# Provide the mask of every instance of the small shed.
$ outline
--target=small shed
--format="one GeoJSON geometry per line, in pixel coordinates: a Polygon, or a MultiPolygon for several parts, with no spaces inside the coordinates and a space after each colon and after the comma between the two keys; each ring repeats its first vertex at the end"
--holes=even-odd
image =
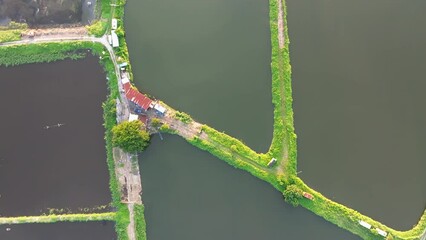
{"type": "Polygon", "coordinates": [[[111,33],[112,43],[112,47],[119,47],[119,40],[117,34],[116,35],[115,31],[112,30],[111,33]]]}
{"type": "Polygon", "coordinates": [[[111,26],[112,30],[116,30],[117,28],[117,19],[113,18],[111,22],[111,26]]]}
{"type": "Polygon", "coordinates": [[[121,80],[122,84],[125,84],[130,82],[130,81],[127,77],[123,77],[121,80]]]}
{"type": "Polygon", "coordinates": [[[377,231],[379,235],[384,236],[382,237],[386,237],[387,236],[387,232],[385,232],[385,231],[378,228],[376,228],[377,231]]]}
{"type": "Polygon", "coordinates": [[[303,192],[302,196],[303,194],[303,198],[304,197],[310,200],[313,200],[314,199],[313,195],[309,194],[311,193],[303,192]]]}
{"type": "Polygon", "coordinates": [[[126,62],[121,63],[119,65],[120,69],[124,68],[128,66],[128,63],[126,62]]]}
{"type": "Polygon", "coordinates": [[[366,222],[365,222],[361,220],[359,222],[360,225],[368,229],[371,229],[372,226],[366,222]]]}
{"type": "Polygon", "coordinates": [[[272,167],[274,165],[276,165],[274,164],[278,161],[277,160],[276,158],[272,158],[267,165],[268,167],[272,167]]]}
{"type": "Polygon", "coordinates": [[[139,120],[139,116],[135,114],[130,114],[129,117],[128,121],[130,122],[133,121],[139,120]]]}
{"type": "Polygon", "coordinates": [[[158,103],[156,103],[153,108],[159,113],[163,115],[164,115],[167,110],[166,108],[162,106],[158,103]]]}

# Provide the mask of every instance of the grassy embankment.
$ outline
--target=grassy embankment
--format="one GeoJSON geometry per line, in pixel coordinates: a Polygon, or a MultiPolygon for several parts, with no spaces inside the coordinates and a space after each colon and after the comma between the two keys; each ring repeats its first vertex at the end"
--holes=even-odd
{"type": "MultiPolygon", "coordinates": [[[[274,0],[270,0],[270,18],[272,53],[272,86],[274,110],[274,131],[272,143],[269,150],[266,154],[258,154],[251,150],[240,141],[206,126],[202,129],[209,137],[210,141],[201,140],[197,137],[187,140],[192,144],[211,153],[234,167],[248,171],[253,175],[272,184],[277,189],[282,192],[290,184],[295,184],[302,190],[309,192],[315,196],[315,200],[311,201],[304,199],[300,199],[301,205],[327,220],[365,239],[383,239],[375,229],[368,230],[359,225],[358,221],[363,220],[378,228],[390,233],[389,239],[418,239],[426,227],[426,210],[418,224],[411,230],[402,232],[390,228],[354,210],[330,200],[307,186],[296,174],[297,164],[297,154],[296,137],[294,130],[292,103],[291,70],[289,52],[289,40],[286,21],[286,8],[284,4],[285,47],[280,50],[278,42],[278,3],[274,0]],[[278,166],[284,169],[283,173],[259,167],[258,165],[265,166],[271,157],[279,159],[278,166]],[[258,163],[252,165],[247,159],[258,163]]],[[[175,132],[165,129],[169,132],[175,132]]]]}
{"type": "Polygon", "coordinates": [[[20,40],[21,38],[21,33],[28,29],[28,25],[26,24],[18,23],[11,21],[8,26],[0,26],[0,43],[15,41],[20,40]]]}
{"type": "Polygon", "coordinates": [[[114,221],[117,213],[111,212],[106,213],[102,213],[84,214],[75,214],[53,215],[31,216],[9,217],[0,217],[0,224],[14,224],[35,223],[44,223],[67,222],[76,222],[99,221],[103,221],[107,220],[110,221],[114,221]]]}

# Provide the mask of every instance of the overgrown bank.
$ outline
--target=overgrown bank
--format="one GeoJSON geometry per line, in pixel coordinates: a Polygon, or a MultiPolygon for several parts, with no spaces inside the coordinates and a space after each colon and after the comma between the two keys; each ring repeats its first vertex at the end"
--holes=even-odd
{"type": "Polygon", "coordinates": [[[104,213],[80,214],[75,214],[53,215],[31,216],[9,217],[0,217],[0,224],[14,224],[35,223],[45,223],[68,222],[77,222],[100,221],[111,221],[115,220],[116,213],[112,212],[104,213]]]}

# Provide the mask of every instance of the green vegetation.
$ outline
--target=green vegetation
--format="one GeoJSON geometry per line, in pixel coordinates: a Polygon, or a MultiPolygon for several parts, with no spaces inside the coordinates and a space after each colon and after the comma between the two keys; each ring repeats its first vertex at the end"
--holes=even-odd
{"type": "Polygon", "coordinates": [[[17,30],[15,29],[26,30],[28,27],[29,26],[25,23],[19,23],[14,21],[10,21],[12,22],[9,22],[9,24],[5,26],[1,25],[0,26],[0,30],[10,30],[14,29],[17,30]]]}
{"type": "Polygon", "coordinates": [[[36,216],[31,216],[9,217],[0,217],[0,224],[13,224],[36,223],[44,223],[67,222],[77,222],[98,221],[102,221],[106,220],[110,221],[114,220],[116,213],[111,212],[107,213],[103,213],[81,214],[72,214],[58,215],[36,216]]]}
{"type": "Polygon", "coordinates": [[[85,26],[88,31],[89,35],[92,35],[96,37],[100,37],[104,35],[109,28],[109,26],[111,22],[111,11],[112,13],[111,4],[111,0],[102,0],[97,2],[96,8],[96,12],[100,12],[99,20],[95,21],[94,23],[89,26],[85,26]]]}
{"type": "Polygon", "coordinates": [[[302,197],[303,191],[298,188],[298,186],[297,186],[293,184],[287,186],[283,193],[284,197],[286,202],[289,203],[295,207],[299,205],[299,201],[302,197]]]}
{"type": "Polygon", "coordinates": [[[161,126],[162,124],[161,125],[161,120],[157,118],[153,118],[152,117],[151,122],[152,127],[156,128],[161,126]]]}
{"type": "Polygon", "coordinates": [[[202,125],[202,130],[208,135],[210,140],[214,141],[215,143],[231,148],[235,152],[244,157],[256,162],[257,163],[262,166],[266,166],[270,159],[269,155],[265,154],[259,154],[254,151],[242,142],[224,133],[219,132],[216,130],[206,125],[202,125]]]}
{"type": "Polygon", "coordinates": [[[90,49],[91,53],[97,55],[101,55],[104,48],[101,44],[89,42],[81,42],[77,41],[75,42],[47,43],[20,45],[5,46],[0,48],[0,65],[8,66],[12,66],[30,63],[52,62],[54,61],[68,59],[80,59],[87,55],[84,49],[90,49]]]}
{"type": "Polygon", "coordinates": [[[294,124],[292,104],[291,71],[289,52],[289,39],[287,31],[286,12],[285,0],[283,0],[283,10],[284,14],[283,18],[285,30],[284,31],[284,48],[280,49],[278,38],[278,2],[274,0],[269,0],[270,15],[271,40],[272,52],[272,60],[271,64],[272,76],[272,101],[274,105],[274,127],[272,143],[269,150],[270,156],[274,156],[279,161],[285,161],[285,171],[288,175],[292,175],[296,174],[297,162],[297,156],[296,135],[294,129],[294,124]],[[284,153],[288,154],[287,158],[284,153]]]}
{"type": "Polygon", "coordinates": [[[138,204],[134,205],[135,222],[136,234],[137,234],[136,237],[137,240],[145,240],[147,239],[146,234],[146,222],[144,216],[144,205],[141,205],[138,204]]]}
{"type": "Polygon", "coordinates": [[[1,30],[0,33],[0,43],[15,41],[17,41],[21,39],[21,30],[1,30]]]}
{"type": "Polygon", "coordinates": [[[143,123],[137,120],[132,122],[125,121],[116,126],[112,127],[113,136],[112,141],[114,146],[122,148],[124,151],[132,153],[141,152],[146,148],[149,144],[150,137],[148,132],[143,129],[144,127],[143,123]]]}
{"type": "Polygon", "coordinates": [[[174,116],[176,119],[181,121],[182,122],[187,124],[193,121],[191,117],[187,114],[183,112],[176,111],[174,116]]]}
{"type": "Polygon", "coordinates": [[[97,21],[96,22],[89,26],[86,26],[87,31],[88,29],[88,34],[91,35],[96,36],[94,37],[99,37],[103,36],[106,31],[108,23],[107,24],[107,20],[103,19],[97,21]]]}
{"type": "Polygon", "coordinates": [[[24,23],[19,23],[12,21],[6,26],[0,26],[0,43],[15,41],[20,40],[21,38],[21,33],[27,29],[28,27],[28,25],[24,23]]]}

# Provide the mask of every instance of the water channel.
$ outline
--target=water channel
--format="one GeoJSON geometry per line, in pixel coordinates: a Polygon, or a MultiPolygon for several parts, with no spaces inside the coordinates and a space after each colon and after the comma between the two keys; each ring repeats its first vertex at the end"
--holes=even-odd
{"type": "MultiPolygon", "coordinates": [[[[170,105],[189,113],[199,120],[239,138],[255,149],[265,151],[270,145],[272,129],[272,115],[271,94],[269,13],[267,1],[242,0],[230,1],[154,1],[150,0],[136,1],[130,0],[126,9],[126,34],[136,83],[141,90],[160,98],[170,105]]],[[[358,237],[327,222],[302,208],[294,208],[284,203],[282,195],[267,184],[242,171],[236,170],[218,159],[191,146],[177,136],[166,135],[164,142],[155,136],[151,145],[140,157],[143,187],[143,199],[146,209],[148,239],[284,239],[359,239],[358,237]]]]}
{"type": "Polygon", "coordinates": [[[10,225],[0,225],[0,239],[9,240],[54,240],[58,239],[63,240],[113,240],[117,239],[113,222],[89,222],[85,223],[64,223],[42,224],[32,224],[10,225]]]}
{"type": "Polygon", "coordinates": [[[401,230],[407,230],[417,223],[426,206],[426,150],[424,146],[426,139],[426,98],[424,94],[426,87],[425,77],[426,35],[426,1],[380,0],[375,1],[363,0],[288,0],[288,20],[291,43],[290,51],[292,64],[296,131],[298,135],[298,164],[301,176],[309,185],[323,193],[330,198],[349,206],[394,228],[401,230]]]}
{"type": "Polygon", "coordinates": [[[74,212],[79,212],[83,208],[92,208],[110,203],[111,197],[108,185],[108,175],[105,149],[102,104],[107,94],[105,75],[96,57],[88,57],[82,60],[74,61],[69,60],[43,64],[32,64],[6,68],[0,66],[0,111],[2,115],[0,123],[0,216],[38,215],[47,212],[49,208],[60,209],[69,209],[74,212]]]}

